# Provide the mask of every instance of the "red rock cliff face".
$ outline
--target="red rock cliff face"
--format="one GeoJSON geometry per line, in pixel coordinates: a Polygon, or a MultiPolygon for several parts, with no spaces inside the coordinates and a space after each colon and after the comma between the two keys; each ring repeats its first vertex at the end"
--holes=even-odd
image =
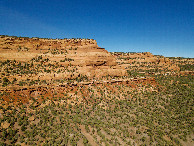
{"type": "Polygon", "coordinates": [[[46,49],[46,50],[50,48],[51,49],[67,49],[77,47],[77,48],[81,47],[94,48],[98,48],[97,43],[95,40],[91,39],[51,39],[33,38],[29,38],[11,37],[5,37],[1,36],[0,41],[1,39],[0,47],[3,49],[16,49],[20,47],[23,48],[25,47],[33,50],[37,50],[46,49]]]}
{"type": "Polygon", "coordinates": [[[13,59],[21,61],[26,61],[31,59],[36,56],[44,54],[49,53],[50,50],[56,53],[48,57],[54,60],[59,61],[66,58],[70,58],[76,61],[72,62],[72,65],[91,66],[105,66],[116,65],[116,59],[109,52],[102,48],[99,48],[97,44],[96,40],[90,39],[49,39],[29,38],[9,37],[5,37],[1,36],[0,39],[0,53],[1,51],[0,60],[2,60],[13,59]],[[62,54],[55,52],[66,52],[62,54]]]}
{"type": "Polygon", "coordinates": [[[127,68],[131,70],[134,70],[135,67],[138,70],[146,71],[147,70],[156,70],[157,73],[157,70],[170,71],[179,71],[180,69],[177,65],[173,63],[170,59],[163,56],[155,55],[149,52],[137,53],[121,53],[114,52],[116,53],[112,53],[116,58],[117,61],[116,62],[124,68],[127,68]]]}

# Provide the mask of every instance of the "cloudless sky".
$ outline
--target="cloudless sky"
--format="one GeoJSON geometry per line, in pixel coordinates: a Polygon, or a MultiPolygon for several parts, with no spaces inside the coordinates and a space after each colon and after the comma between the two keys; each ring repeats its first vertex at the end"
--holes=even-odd
{"type": "Polygon", "coordinates": [[[32,37],[57,38],[89,38],[97,40],[98,45],[105,48],[109,51],[126,52],[150,52],[156,55],[189,57],[194,58],[194,0],[0,0],[0,35],[8,35],[32,37]]]}

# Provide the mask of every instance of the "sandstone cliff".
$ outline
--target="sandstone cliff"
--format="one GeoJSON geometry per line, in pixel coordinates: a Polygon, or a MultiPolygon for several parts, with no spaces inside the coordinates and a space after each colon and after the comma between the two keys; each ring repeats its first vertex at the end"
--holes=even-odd
{"type": "Polygon", "coordinates": [[[55,60],[60,59],[70,58],[75,60],[76,61],[72,64],[81,65],[91,66],[112,65],[116,65],[116,61],[114,57],[104,49],[99,47],[98,46],[96,41],[92,39],[49,39],[29,38],[11,37],[1,36],[0,39],[0,53],[1,51],[0,60],[2,60],[13,59],[22,61],[25,60],[31,60],[32,58],[37,56],[43,54],[49,53],[49,50],[53,55],[48,56],[51,58],[54,56],[55,60]],[[61,53],[59,52],[64,52],[66,53],[61,53]]]}
{"type": "MultiPolygon", "coordinates": [[[[25,62],[28,62],[34,59],[35,60],[39,59],[47,60],[44,64],[51,63],[49,64],[54,64],[58,63],[60,66],[65,67],[72,66],[76,66],[78,71],[77,73],[65,73],[62,75],[58,75],[61,77],[70,77],[74,76],[75,77],[80,74],[86,75],[90,77],[91,76],[99,76],[97,77],[109,75],[117,76],[124,75],[125,71],[118,67],[116,62],[116,58],[103,48],[100,48],[95,40],[91,39],[52,39],[32,38],[10,37],[4,36],[0,36],[0,60],[13,60],[25,62]],[[113,69],[109,67],[114,66],[116,67],[113,69]]],[[[52,76],[51,74],[46,76],[52,76]]]]}

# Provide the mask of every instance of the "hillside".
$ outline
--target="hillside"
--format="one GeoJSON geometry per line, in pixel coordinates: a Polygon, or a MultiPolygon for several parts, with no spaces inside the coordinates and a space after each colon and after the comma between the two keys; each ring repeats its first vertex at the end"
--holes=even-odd
{"type": "Polygon", "coordinates": [[[194,92],[193,79],[194,59],[190,58],[177,58],[154,55],[149,52],[136,53],[110,52],[98,46],[96,41],[92,39],[52,39],[0,36],[0,126],[0,138],[1,144],[38,145],[44,144],[48,145],[153,145],[193,145],[193,102],[194,92]]]}

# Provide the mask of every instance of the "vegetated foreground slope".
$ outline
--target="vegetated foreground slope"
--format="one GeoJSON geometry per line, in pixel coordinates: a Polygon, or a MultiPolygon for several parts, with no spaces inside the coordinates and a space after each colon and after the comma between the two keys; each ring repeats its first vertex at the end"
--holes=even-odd
{"type": "Polygon", "coordinates": [[[193,99],[194,95],[193,76],[193,59],[177,58],[167,58],[160,56],[155,56],[150,53],[109,53],[104,48],[99,48],[94,40],[70,39],[61,40],[21,38],[17,38],[1,36],[0,51],[0,57],[1,61],[0,66],[1,71],[0,94],[0,138],[1,144],[38,145],[103,145],[193,145],[193,99]]]}

